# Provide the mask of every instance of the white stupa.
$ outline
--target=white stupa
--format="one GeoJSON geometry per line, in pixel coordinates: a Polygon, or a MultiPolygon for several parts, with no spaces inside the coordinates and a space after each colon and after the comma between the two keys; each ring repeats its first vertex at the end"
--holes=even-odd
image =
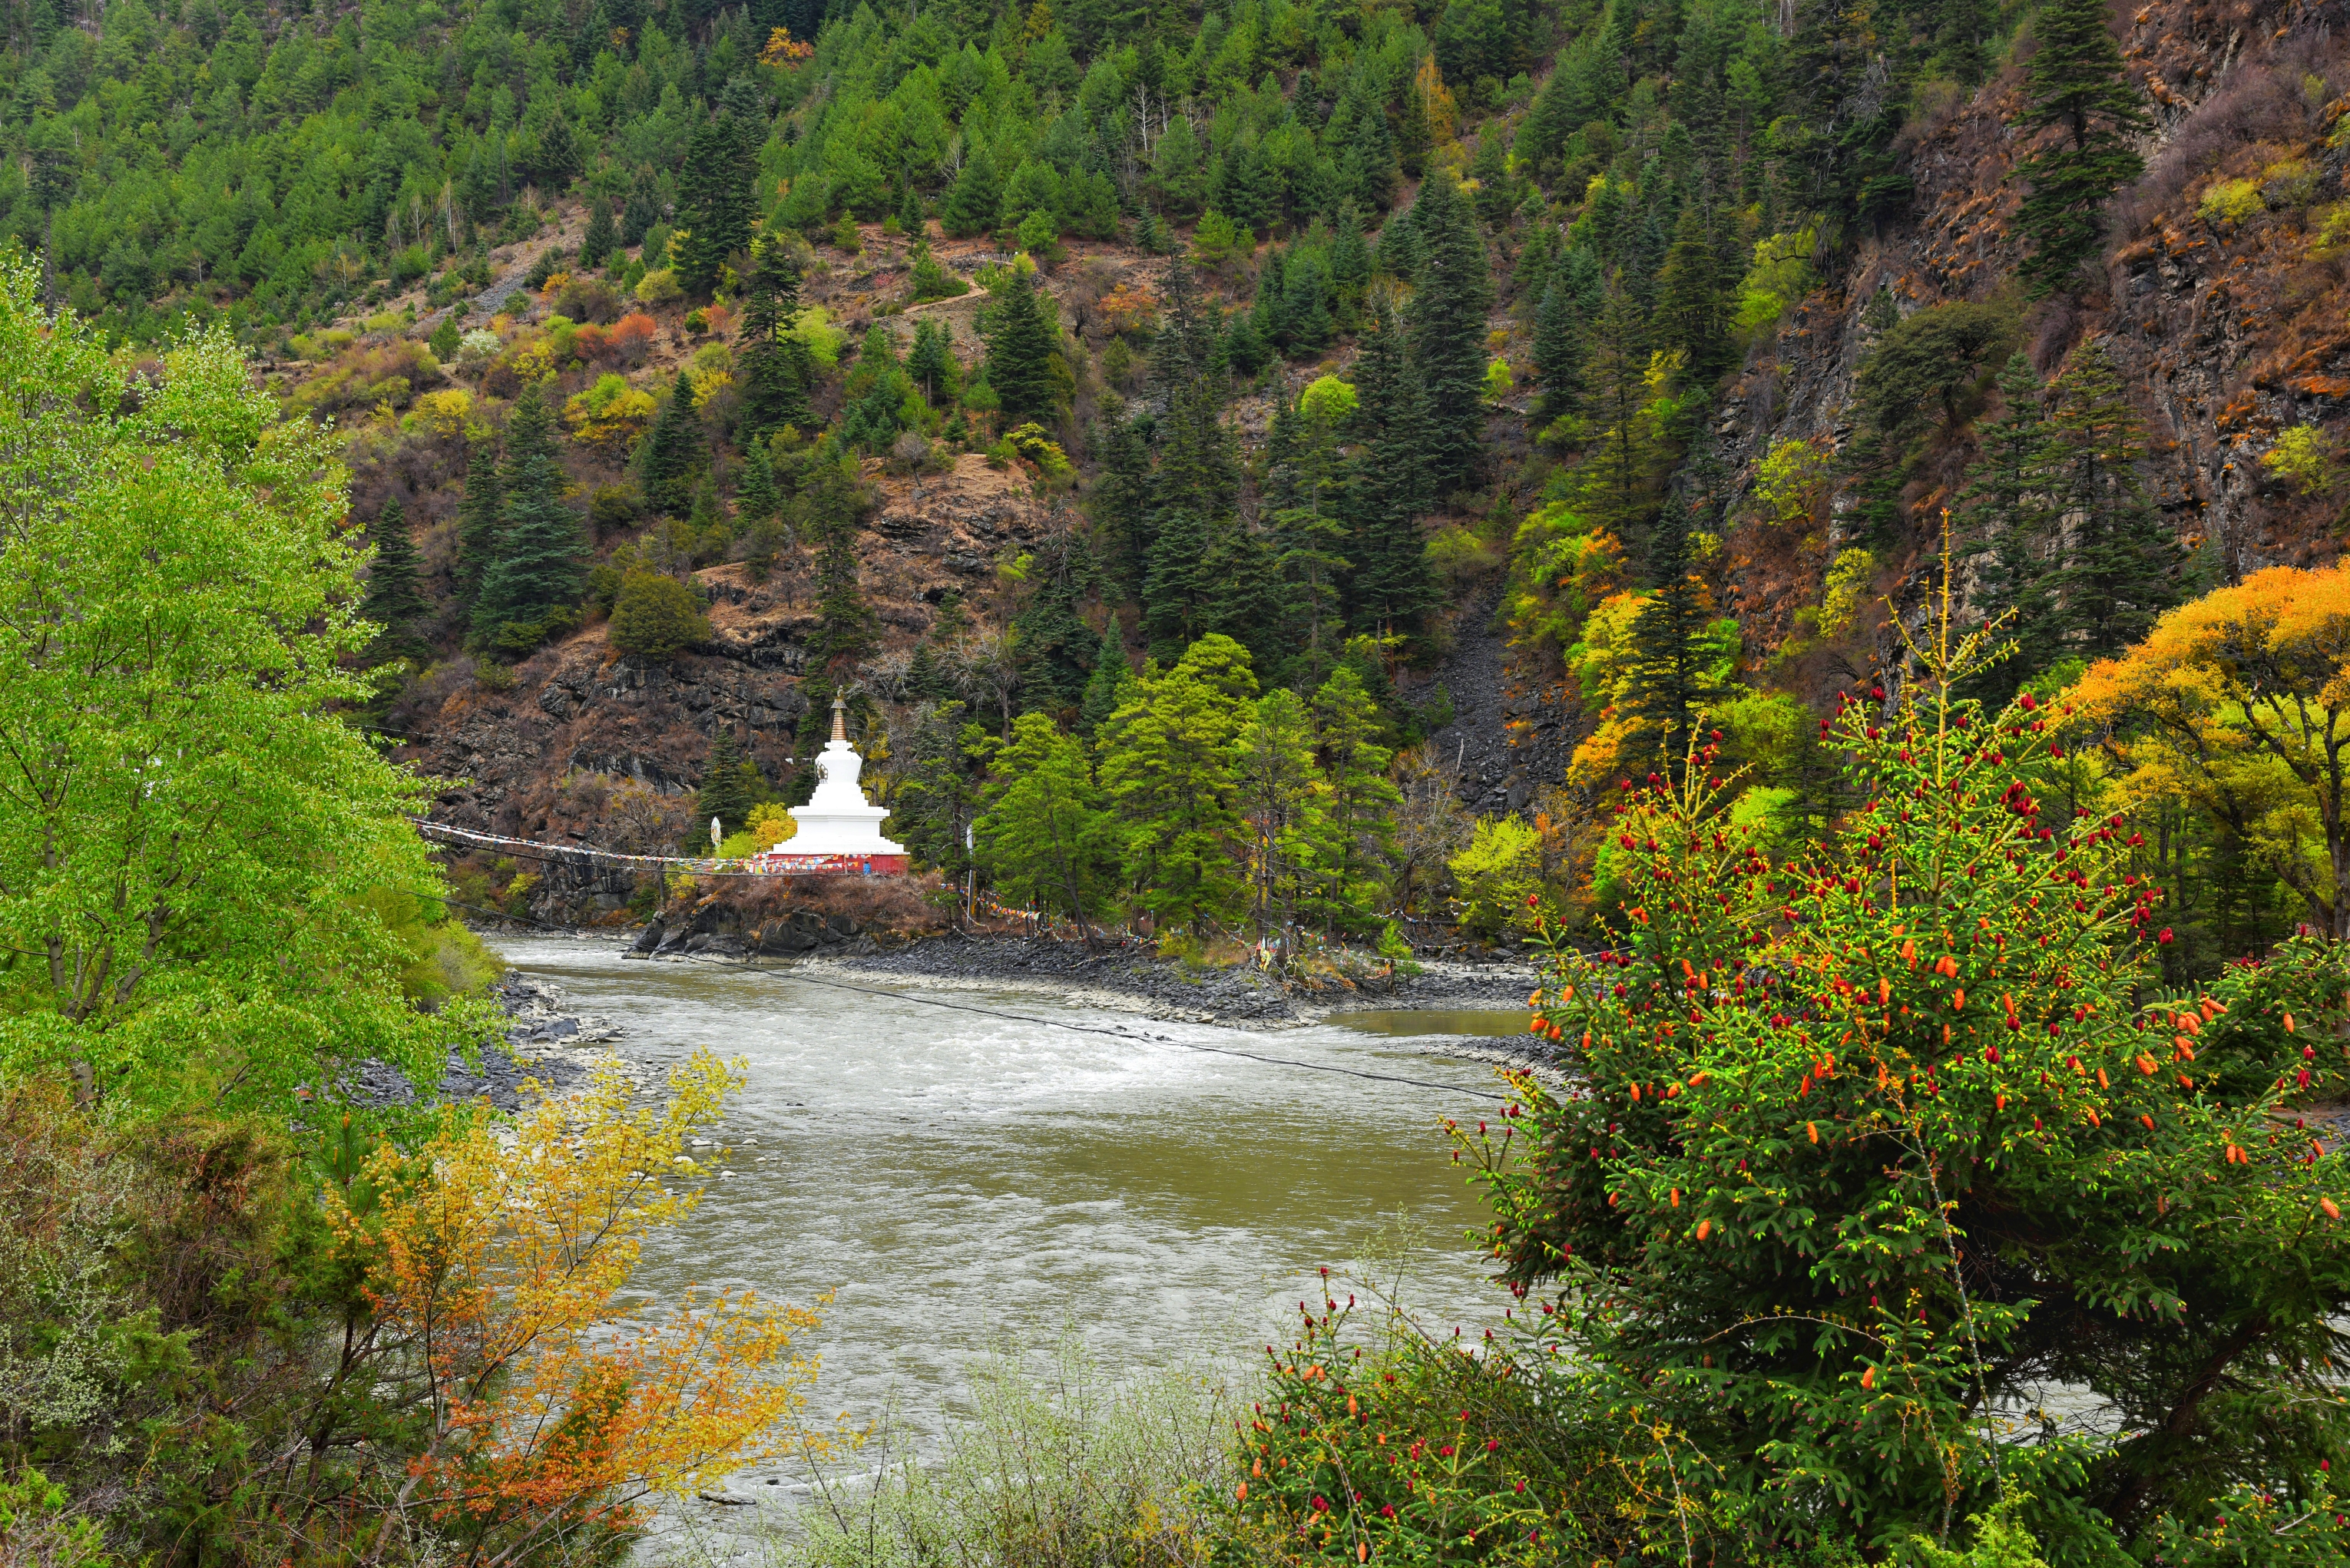
{"type": "Polygon", "coordinates": [[[903,871],[907,849],[880,835],[880,824],[889,814],[887,808],[868,805],[859,784],[862,759],[847,739],[844,704],[837,693],[833,707],[833,727],[830,740],[816,761],[818,781],[809,803],[790,812],[797,828],[792,836],[777,846],[778,857],[800,862],[815,857],[861,862],[861,868],[874,872],[903,871]]]}

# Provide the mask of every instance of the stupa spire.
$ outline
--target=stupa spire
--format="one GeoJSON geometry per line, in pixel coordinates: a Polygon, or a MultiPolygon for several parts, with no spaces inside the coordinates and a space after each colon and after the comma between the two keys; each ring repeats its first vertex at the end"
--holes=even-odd
{"type": "Polygon", "coordinates": [[[831,741],[846,743],[847,739],[845,727],[845,704],[842,693],[837,689],[834,701],[831,741]]]}

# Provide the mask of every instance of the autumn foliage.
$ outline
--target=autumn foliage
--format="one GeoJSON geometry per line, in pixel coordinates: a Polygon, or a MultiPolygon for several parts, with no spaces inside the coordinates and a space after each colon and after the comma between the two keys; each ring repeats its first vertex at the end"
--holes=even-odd
{"type": "Polygon", "coordinates": [[[691,1132],[713,1118],[733,1075],[704,1053],[674,1074],[670,1102],[659,1110],[632,1107],[623,1080],[607,1071],[578,1095],[537,1102],[505,1136],[487,1124],[462,1122],[411,1154],[387,1146],[367,1161],[358,1199],[336,1203],[337,1230],[366,1267],[366,1292],[382,1332],[421,1390],[426,1428],[390,1507],[397,1528],[464,1540],[477,1563],[508,1563],[577,1532],[624,1530],[637,1521],[636,1504],[651,1495],[686,1496],[780,1445],[802,1446],[787,1420],[801,1406],[816,1364],[789,1353],[794,1336],[816,1325],[811,1311],[730,1294],[684,1302],[657,1322],[634,1319],[620,1301],[648,1235],[690,1212],[695,1194],[667,1185],[695,1169],[683,1150],[691,1132]]]}
{"type": "Polygon", "coordinates": [[[1513,1290],[1581,1356],[1620,1374],[1730,1516],[1760,1501],[1781,1542],[1842,1536],[1887,1548],[2017,1494],[2052,1560],[2106,1561],[2118,1541],[2184,1550],[2256,1498],[2299,1517],[2303,1542],[2337,1542],[2324,1463],[2343,1458],[2350,1433],[2329,1369],[2350,1281],[2338,1210],[2350,1179],[2305,1122],[2311,1104],[2345,1087],[2341,966],[2310,940],[2178,993],[2156,983],[2166,892],[2132,870],[2129,821],[2057,807],[2063,712],[2026,696],[1996,711],[1953,695],[1977,649],[1919,649],[1929,675],[1895,691],[1863,683],[1821,727],[1844,755],[1856,808],[1821,842],[1783,863],[1728,812],[1711,747],[1696,747],[1685,784],[1625,779],[1611,832],[1626,868],[1618,946],[1587,957],[1565,952],[1537,999],[1538,1026],[1565,1047],[1568,1087],[1525,1082],[1493,1130],[1463,1135],[1497,1210],[1490,1246],[1513,1290]],[[2044,1416],[2055,1385],[2097,1415],[2044,1416]]]}

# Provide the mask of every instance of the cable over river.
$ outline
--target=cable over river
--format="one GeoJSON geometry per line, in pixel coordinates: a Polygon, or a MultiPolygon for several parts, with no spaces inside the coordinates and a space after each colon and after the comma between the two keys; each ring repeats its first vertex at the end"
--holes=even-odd
{"type": "MultiPolygon", "coordinates": [[[[689,1285],[745,1287],[805,1302],[831,1289],[814,1414],[890,1418],[922,1439],[941,1432],[972,1362],[1008,1343],[1047,1348],[1073,1330],[1105,1368],[1147,1370],[1195,1361],[1242,1376],[1267,1338],[1289,1338],[1298,1300],[1317,1296],[1317,1267],[1347,1265],[1401,1216],[1416,1234],[1404,1253],[1406,1298],[1439,1325],[1497,1322],[1503,1303],[1462,1234],[1485,1221],[1437,1126],[1440,1114],[1477,1116],[1497,1104],[1409,1085],[1311,1070],[1312,1063],[1470,1085],[1495,1082],[1480,1064],[1433,1056],[1412,1041],[1326,1025],[1262,1035],[1065,1006],[1045,992],[959,991],[927,993],[1016,1013],[1253,1051],[1288,1063],[1179,1049],[799,981],[787,968],[622,961],[617,938],[504,940],[510,962],[565,987],[580,1008],[624,1025],[619,1049],[653,1085],[694,1046],[744,1059],[748,1083],[703,1158],[714,1173],[693,1219],[649,1251],[639,1282],[665,1295],[689,1285]]],[[[737,1476],[734,1497],[773,1497],[774,1471],[737,1476]]]]}

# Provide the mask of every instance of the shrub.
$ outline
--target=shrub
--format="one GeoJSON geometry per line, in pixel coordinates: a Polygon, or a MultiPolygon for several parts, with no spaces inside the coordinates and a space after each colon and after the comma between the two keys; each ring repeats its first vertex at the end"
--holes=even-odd
{"type": "Polygon", "coordinates": [[[1519,927],[1532,925],[1535,912],[1528,901],[1538,897],[1540,834],[1534,827],[1513,816],[1479,819],[1471,845],[1447,862],[1461,889],[1461,919],[1463,928],[1487,940],[1497,940],[1519,927]]]}
{"type": "Polygon", "coordinates": [[[711,629],[702,604],[691,589],[672,577],[648,570],[627,573],[613,604],[609,634],[612,647],[622,652],[662,659],[708,638],[711,629]]]}
{"type": "Polygon", "coordinates": [[[2198,204],[2198,213],[2208,222],[2239,224],[2264,211],[2266,202],[2258,180],[2220,180],[2207,189],[2198,204]]]}
{"type": "Polygon", "coordinates": [[[2341,482],[2335,468],[2336,442],[2325,432],[2312,425],[2298,425],[2282,431],[2270,450],[2260,456],[2260,465],[2280,480],[2292,484],[2303,496],[2330,491],[2341,482]]]}
{"type": "Polygon", "coordinates": [[[671,268],[662,267],[647,272],[635,286],[632,296],[640,304],[649,306],[657,306],[682,297],[682,291],[671,268]]]}
{"type": "Polygon", "coordinates": [[[459,358],[463,363],[478,364],[489,360],[497,354],[501,347],[501,338],[495,331],[485,327],[466,330],[460,338],[459,358]]]}
{"type": "Polygon", "coordinates": [[[1204,265],[1217,266],[1233,259],[1243,259],[1254,254],[1255,238],[1249,226],[1236,223],[1224,214],[1212,210],[1203,214],[1195,231],[1192,250],[1194,258],[1204,265]]]}
{"type": "Polygon", "coordinates": [[[1847,1535],[1884,1551],[2004,1491],[2029,1494],[2025,1522],[2054,1561],[2111,1561],[2115,1541],[2149,1550],[2175,1521],[2210,1519],[2239,1485],[2314,1511],[2309,1552],[2342,1550],[2320,1462],[2350,1440],[2350,1420],[2309,1357],[2350,1301],[2336,1199],[2350,1168],[2296,1133],[2294,1118],[2313,1099],[2339,1096],[2343,975],[2314,941],[2178,995],[2158,987],[2161,889],[2134,869],[2128,824],[2076,811],[2051,716],[2028,694],[1995,712],[1951,693],[1981,668],[1966,639],[1950,663],[1926,670],[1887,708],[1882,689],[1856,691],[1833,726],[1855,808],[1826,841],[1778,866],[1708,774],[1715,753],[1696,750],[1686,784],[1628,791],[1608,836],[1622,850],[1621,946],[1586,960],[1563,953],[1537,999],[1536,1026],[1560,1045],[1572,1092],[1525,1081],[1493,1134],[1467,1137],[1496,1208],[1492,1249],[1513,1290],[1564,1320],[1568,1351],[1634,1380],[1649,1416],[1718,1464],[1721,1495],[1775,1520],[1783,1539],[1847,1535]],[[2043,1378],[2103,1407],[2069,1431],[2022,1429],[1991,1413],[2029,1408],[2043,1378]]]}
{"type": "Polygon", "coordinates": [[[657,412],[656,400],[649,393],[634,388],[619,374],[608,373],[600,377],[592,387],[567,400],[563,416],[576,441],[598,451],[615,462],[624,461],[639,435],[657,412]]]}

